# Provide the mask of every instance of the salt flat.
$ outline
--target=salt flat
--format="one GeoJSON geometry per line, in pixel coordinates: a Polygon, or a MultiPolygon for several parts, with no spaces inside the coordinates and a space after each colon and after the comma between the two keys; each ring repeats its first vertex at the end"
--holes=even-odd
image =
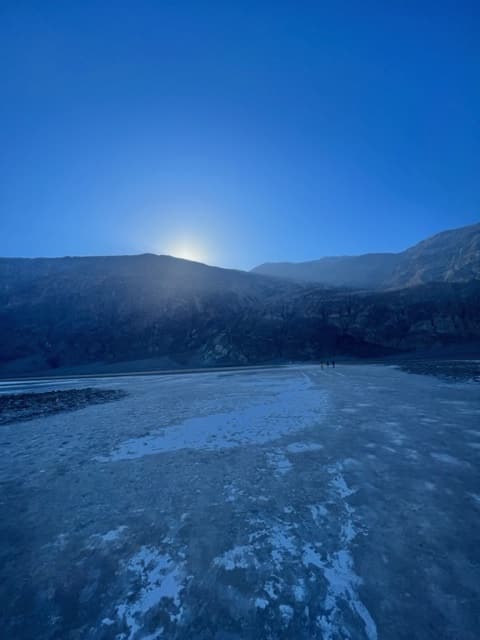
{"type": "MultiPolygon", "coordinates": [[[[127,391],[127,396],[115,402],[2,426],[0,436],[1,546],[0,593],[2,638],[14,639],[129,640],[175,638],[230,640],[274,638],[363,639],[477,639],[480,626],[480,553],[477,540],[480,529],[480,390],[478,384],[449,383],[430,377],[407,374],[394,368],[369,365],[328,368],[305,366],[229,372],[61,381],[61,388],[94,387],[127,391]]],[[[41,385],[18,384],[21,391],[57,389],[57,381],[43,381],[41,385]]]]}

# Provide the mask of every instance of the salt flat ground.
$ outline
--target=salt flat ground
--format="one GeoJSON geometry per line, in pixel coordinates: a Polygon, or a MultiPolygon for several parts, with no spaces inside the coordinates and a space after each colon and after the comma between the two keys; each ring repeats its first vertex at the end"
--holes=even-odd
{"type": "MultiPolygon", "coordinates": [[[[127,390],[128,396],[118,401],[4,426],[0,430],[0,626],[2,639],[128,640],[175,638],[228,640],[281,638],[339,640],[446,639],[477,640],[480,632],[480,386],[473,384],[453,384],[380,366],[342,366],[335,369],[306,366],[253,371],[61,381],[61,388],[90,386],[127,390]]],[[[6,385],[8,389],[57,389],[60,382],[6,385]]]]}

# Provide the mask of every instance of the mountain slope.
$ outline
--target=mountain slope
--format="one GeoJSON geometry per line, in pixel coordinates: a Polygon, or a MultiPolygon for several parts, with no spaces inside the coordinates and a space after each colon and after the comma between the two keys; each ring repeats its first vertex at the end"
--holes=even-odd
{"type": "Polygon", "coordinates": [[[64,258],[44,260],[0,259],[0,373],[8,375],[99,363],[154,359],[165,367],[227,365],[307,360],[342,354],[371,356],[432,345],[480,340],[480,282],[458,283],[440,283],[387,292],[348,292],[289,282],[259,275],[217,268],[164,256],[143,255],[92,258],[64,258]]]}
{"type": "Polygon", "coordinates": [[[401,258],[387,284],[391,287],[403,287],[436,281],[461,282],[480,278],[480,224],[443,232],[425,240],[400,254],[401,258]]]}
{"type": "Polygon", "coordinates": [[[171,356],[179,363],[187,362],[205,342],[206,338],[222,327],[235,325],[235,317],[280,295],[288,295],[300,289],[297,285],[239,271],[222,269],[170,257],[148,255],[45,259],[0,259],[0,364],[31,370],[99,361],[171,356]]]}
{"type": "Polygon", "coordinates": [[[303,263],[265,263],[253,269],[254,273],[301,281],[317,282],[329,286],[368,289],[394,289],[432,282],[465,282],[471,279],[480,278],[480,223],[458,229],[443,232],[423,241],[401,253],[388,253],[368,254],[357,256],[329,257],[303,263]]]}

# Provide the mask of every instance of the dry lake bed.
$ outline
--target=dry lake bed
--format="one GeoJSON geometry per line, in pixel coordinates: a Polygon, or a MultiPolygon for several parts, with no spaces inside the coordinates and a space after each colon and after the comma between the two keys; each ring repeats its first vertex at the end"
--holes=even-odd
{"type": "Polygon", "coordinates": [[[394,367],[346,365],[331,369],[309,366],[174,375],[11,382],[0,383],[2,395],[24,394],[18,402],[4,401],[10,412],[0,430],[0,626],[4,640],[177,640],[310,639],[337,640],[479,640],[480,628],[480,385],[402,372],[394,367]]]}

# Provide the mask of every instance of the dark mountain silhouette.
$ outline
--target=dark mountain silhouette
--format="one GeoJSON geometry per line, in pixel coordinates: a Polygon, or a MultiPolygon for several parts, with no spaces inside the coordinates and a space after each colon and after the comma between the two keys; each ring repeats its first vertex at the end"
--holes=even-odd
{"type": "MultiPolygon", "coordinates": [[[[170,257],[147,255],[132,256],[41,259],[0,259],[0,374],[9,375],[20,372],[53,371],[78,365],[89,366],[151,359],[165,367],[229,365],[309,360],[338,355],[372,356],[432,346],[480,341],[480,280],[466,278],[469,273],[476,274],[475,265],[461,259],[465,282],[438,282],[414,286],[412,277],[408,275],[409,287],[391,291],[363,291],[337,289],[204,265],[170,257]]],[[[417,261],[425,274],[437,273],[435,246],[431,263],[426,258],[433,238],[423,249],[419,244],[417,261]]],[[[450,267],[456,274],[460,271],[459,260],[451,258],[450,267]]]]}
{"type": "Polygon", "coordinates": [[[312,261],[297,263],[265,263],[253,269],[254,273],[279,277],[286,279],[323,283],[324,285],[338,287],[342,286],[366,289],[390,289],[414,286],[431,282],[463,282],[480,277],[480,223],[469,226],[440,233],[398,254],[390,253],[367,254],[358,256],[327,257],[312,261]]]}

